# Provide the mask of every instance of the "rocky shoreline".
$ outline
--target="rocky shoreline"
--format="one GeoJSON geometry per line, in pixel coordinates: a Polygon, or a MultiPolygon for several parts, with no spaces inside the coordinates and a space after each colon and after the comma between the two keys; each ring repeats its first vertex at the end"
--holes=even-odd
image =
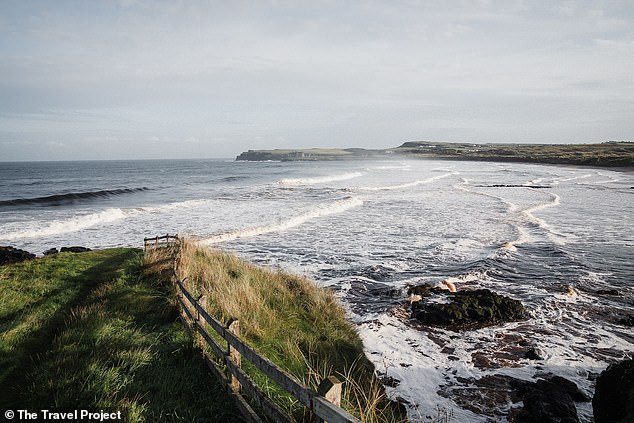
{"type": "MultiPolygon", "coordinates": [[[[10,246],[0,246],[0,265],[12,264],[36,259],[36,255],[27,251],[10,246]]],[[[62,252],[80,253],[90,251],[92,250],[90,248],[78,246],[73,246],[69,247],[62,247],[58,250],[57,248],[52,248],[47,250],[42,253],[45,256],[62,252]]]]}
{"type": "MultiPolygon", "coordinates": [[[[510,423],[580,422],[576,404],[592,402],[595,423],[620,422],[634,421],[634,359],[630,358],[611,365],[599,375],[593,374],[596,385],[594,398],[584,392],[573,382],[561,376],[546,372],[537,372],[530,381],[499,373],[493,373],[480,378],[457,378],[456,382],[442,386],[438,394],[455,402],[464,409],[493,418],[506,417],[510,423]]],[[[434,286],[428,284],[409,287],[407,291],[408,299],[396,314],[409,326],[426,332],[430,339],[436,339],[435,333],[441,329],[459,333],[511,322],[530,321],[530,314],[521,302],[487,289],[456,290],[453,284],[446,285],[442,284],[434,286]]],[[[520,361],[544,361],[543,352],[522,337],[521,324],[517,329],[518,335],[505,335],[505,339],[500,339],[499,349],[495,351],[474,351],[471,358],[475,367],[493,371],[500,368],[520,366],[520,361]]],[[[383,383],[387,386],[397,387],[400,381],[384,374],[383,383]]],[[[448,345],[441,349],[451,360],[460,360],[448,345]]],[[[437,342],[442,348],[444,340],[437,336],[437,342]]]]}

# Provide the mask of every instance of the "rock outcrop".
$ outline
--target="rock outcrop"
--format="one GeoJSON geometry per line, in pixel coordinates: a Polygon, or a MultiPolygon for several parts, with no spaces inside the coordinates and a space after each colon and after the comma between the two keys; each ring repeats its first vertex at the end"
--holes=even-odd
{"type": "Polygon", "coordinates": [[[481,327],[525,318],[526,312],[521,302],[502,295],[497,294],[487,289],[481,289],[470,291],[459,291],[455,292],[427,285],[410,288],[409,293],[414,300],[411,304],[411,317],[424,324],[443,326],[452,328],[471,327],[481,327]]]}
{"type": "Polygon", "coordinates": [[[575,383],[560,376],[551,376],[533,382],[521,381],[516,379],[511,381],[511,386],[517,390],[517,394],[523,403],[523,407],[511,417],[509,421],[520,423],[579,423],[575,402],[586,402],[590,401],[589,397],[579,389],[575,383]]]}
{"type": "Polygon", "coordinates": [[[4,265],[9,264],[16,263],[28,260],[32,260],[36,258],[35,255],[24,250],[19,249],[9,246],[0,246],[0,265],[4,265]]]}
{"type": "Polygon", "coordinates": [[[599,376],[596,381],[595,395],[592,400],[595,423],[619,423],[634,422],[634,359],[630,359],[608,366],[599,376]]]}
{"type": "Polygon", "coordinates": [[[85,252],[92,251],[90,248],[78,246],[73,246],[71,247],[61,247],[61,252],[65,252],[80,253],[85,252]]]}

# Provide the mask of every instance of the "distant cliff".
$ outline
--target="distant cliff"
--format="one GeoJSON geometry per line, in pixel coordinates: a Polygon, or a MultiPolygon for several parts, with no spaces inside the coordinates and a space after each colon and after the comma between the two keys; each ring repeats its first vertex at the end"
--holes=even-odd
{"type": "Polygon", "coordinates": [[[365,159],[366,158],[377,158],[392,153],[385,150],[370,150],[358,148],[334,149],[313,148],[311,149],[299,149],[249,150],[240,154],[236,159],[240,161],[307,161],[330,160],[365,159]]]}
{"type": "Polygon", "coordinates": [[[484,144],[411,141],[391,149],[377,150],[356,148],[338,149],[327,149],[315,148],[311,149],[261,150],[250,150],[239,155],[235,160],[258,161],[306,161],[329,160],[371,159],[394,157],[425,158],[435,158],[459,160],[515,162],[582,165],[608,167],[634,167],[634,143],[613,141],[597,144],[484,144]]]}

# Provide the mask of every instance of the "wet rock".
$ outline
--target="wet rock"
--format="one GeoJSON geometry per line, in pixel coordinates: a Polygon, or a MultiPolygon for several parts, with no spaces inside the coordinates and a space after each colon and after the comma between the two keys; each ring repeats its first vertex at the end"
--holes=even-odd
{"type": "Polygon", "coordinates": [[[544,355],[542,351],[539,348],[535,347],[531,347],[524,353],[524,357],[531,360],[542,360],[544,359],[544,355]]]}
{"type": "Polygon", "coordinates": [[[601,295],[620,296],[622,295],[621,292],[615,289],[602,289],[596,291],[596,294],[601,295]]]}
{"type": "Polygon", "coordinates": [[[596,387],[594,397],[592,400],[595,423],[620,422],[634,422],[634,359],[629,359],[618,363],[611,365],[598,376],[596,383],[596,387]]]}
{"type": "Polygon", "coordinates": [[[634,315],[628,315],[624,317],[617,320],[617,323],[625,326],[630,327],[634,326],[634,315]]]}
{"type": "Polygon", "coordinates": [[[63,247],[61,248],[61,252],[65,252],[80,253],[85,252],[92,251],[90,248],[78,246],[74,246],[70,247],[63,247]]]}
{"type": "Polygon", "coordinates": [[[517,415],[516,423],[578,423],[579,421],[575,404],[567,394],[560,392],[545,392],[536,390],[530,392],[523,396],[524,407],[517,415]]]}
{"type": "Polygon", "coordinates": [[[516,389],[524,404],[522,409],[516,415],[513,421],[524,423],[535,423],[539,422],[550,423],[560,422],[571,423],[579,422],[575,402],[588,402],[589,398],[577,387],[575,383],[559,376],[550,376],[549,378],[541,379],[533,383],[525,381],[512,381],[511,385],[516,389]]]}
{"type": "Polygon", "coordinates": [[[411,305],[411,317],[416,319],[425,324],[435,325],[458,328],[468,326],[481,327],[525,318],[525,310],[521,302],[495,293],[487,289],[482,289],[471,291],[460,291],[454,292],[424,285],[410,289],[410,295],[418,295],[422,298],[417,301],[413,301],[411,305]]]}
{"type": "Polygon", "coordinates": [[[32,260],[36,258],[35,255],[24,250],[19,249],[9,246],[0,246],[0,265],[4,265],[9,264],[16,263],[28,260],[32,260]]]}
{"type": "Polygon", "coordinates": [[[56,248],[52,248],[43,252],[43,255],[46,256],[55,254],[59,253],[58,249],[56,248]]]}
{"type": "Polygon", "coordinates": [[[400,380],[396,379],[391,376],[385,374],[379,376],[379,381],[380,381],[382,385],[389,387],[396,387],[400,384],[400,380]]]}

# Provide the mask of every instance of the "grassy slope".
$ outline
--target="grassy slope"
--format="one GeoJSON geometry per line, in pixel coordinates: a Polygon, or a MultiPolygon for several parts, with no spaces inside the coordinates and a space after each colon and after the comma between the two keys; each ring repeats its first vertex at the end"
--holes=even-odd
{"type": "Polygon", "coordinates": [[[238,416],[225,395],[208,375],[181,324],[176,319],[177,314],[168,287],[160,282],[157,274],[148,265],[143,276],[142,252],[131,249],[112,249],[79,254],[63,253],[29,262],[0,267],[0,385],[4,394],[0,397],[0,409],[49,409],[59,411],[78,409],[122,411],[132,421],[240,421],[238,416]]]}
{"type": "Polygon", "coordinates": [[[467,160],[483,160],[540,163],[585,165],[614,167],[619,166],[625,167],[634,165],[634,143],[615,142],[596,144],[484,144],[408,142],[393,150],[396,153],[410,155],[414,157],[437,157],[467,160]]]}
{"type": "MultiPolygon", "coordinates": [[[[363,345],[354,327],[346,318],[344,310],[337,302],[331,291],[318,287],[306,279],[279,271],[270,271],[247,263],[232,255],[186,243],[180,251],[180,278],[188,278],[189,288],[195,296],[205,295],[208,312],[225,322],[232,318],[239,318],[242,337],[258,351],[314,388],[324,376],[335,375],[345,381],[342,406],[365,421],[400,421],[403,417],[394,406],[386,401],[373,373],[374,368],[363,353],[363,345]]],[[[301,407],[252,369],[247,369],[261,386],[269,386],[269,392],[278,402],[298,419],[302,418],[301,407]]]]}

